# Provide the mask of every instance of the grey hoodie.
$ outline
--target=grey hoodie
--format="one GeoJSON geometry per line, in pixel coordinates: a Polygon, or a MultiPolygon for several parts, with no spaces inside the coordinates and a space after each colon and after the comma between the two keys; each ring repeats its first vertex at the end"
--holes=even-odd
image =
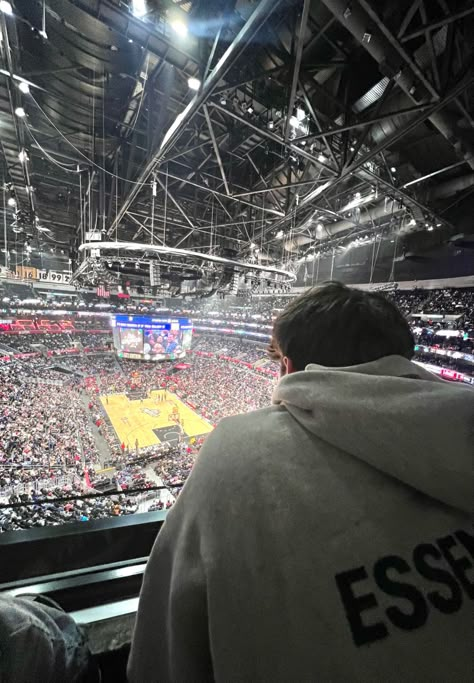
{"type": "Polygon", "coordinates": [[[444,382],[404,358],[394,356],[361,366],[333,369],[314,365],[280,380],[269,408],[223,420],[208,438],[189,477],[152,550],[144,580],[129,667],[131,683],[216,681],[223,682],[396,682],[465,683],[473,681],[474,661],[474,539],[470,524],[474,498],[474,392],[468,388],[444,382]]]}

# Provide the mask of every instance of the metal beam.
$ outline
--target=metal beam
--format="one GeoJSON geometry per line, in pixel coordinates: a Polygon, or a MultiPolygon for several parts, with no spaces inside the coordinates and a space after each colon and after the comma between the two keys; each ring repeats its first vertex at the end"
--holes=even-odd
{"type": "Polygon", "coordinates": [[[178,210],[191,228],[195,230],[195,226],[182,208],[180,204],[166,187],[157,174],[156,179],[161,188],[164,190],[168,197],[178,210]]]}
{"type": "MultiPolygon", "coordinates": [[[[246,155],[252,166],[260,178],[261,182],[264,184],[266,189],[262,192],[270,192],[274,200],[279,208],[282,208],[278,197],[275,196],[274,192],[274,188],[268,186],[268,184],[264,177],[250,155],[250,151],[246,155]]],[[[241,192],[239,196],[245,196],[241,192]]],[[[254,194],[252,191],[248,194],[254,194]]],[[[238,195],[233,195],[236,196],[238,195]]]]}
{"type": "Polygon", "coordinates": [[[238,195],[234,195],[235,198],[249,196],[271,192],[279,191],[283,191],[287,189],[301,187],[307,185],[315,184],[320,183],[327,181],[327,177],[323,178],[314,178],[310,180],[302,181],[295,182],[266,188],[243,193],[239,193],[238,195]]]}
{"type": "Polygon", "coordinates": [[[417,105],[379,115],[369,119],[343,126],[336,126],[330,130],[322,131],[318,133],[295,138],[294,142],[309,141],[321,138],[328,137],[344,132],[372,125],[391,118],[414,113],[428,109],[434,102],[427,102],[417,105]]]}
{"type": "Polygon", "coordinates": [[[222,79],[233,65],[242,52],[271,14],[281,4],[282,0],[261,0],[251,15],[217,63],[212,72],[205,81],[198,92],[184,110],[175,120],[165,134],[159,147],[148,161],[136,180],[135,184],[128,193],[115,219],[109,229],[108,234],[110,235],[121,220],[133,201],[139,193],[142,185],[146,180],[160,160],[164,158],[177,141],[198,110],[207,100],[222,79]]]}
{"type": "MultiPolygon", "coordinates": [[[[388,138],[364,155],[352,164],[346,167],[342,173],[336,178],[326,178],[327,188],[333,188],[343,180],[362,167],[369,161],[380,153],[384,149],[390,146],[427,119],[434,113],[441,109],[454,99],[474,82],[474,75],[471,74],[459,83],[447,94],[445,98],[431,105],[431,107],[420,114],[409,122],[405,127],[398,130],[388,138]]],[[[292,218],[304,208],[312,203],[321,193],[321,186],[306,195],[306,196],[293,211],[283,218],[272,224],[271,229],[279,227],[292,218]]],[[[401,188],[399,189],[388,183],[370,171],[363,169],[361,172],[370,174],[375,180],[384,185],[390,186],[393,192],[406,197],[408,201],[412,201],[416,203],[410,196],[405,194],[401,188]]],[[[422,208],[426,211],[426,206],[422,208]]]]}
{"type": "Polygon", "coordinates": [[[404,17],[397,36],[400,40],[405,33],[405,32],[419,8],[421,4],[422,0],[413,0],[411,5],[408,9],[404,17]]]}
{"type": "MultiPolygon", "coordinates": [[[[345,16],[347,5],[346,0],[322,0],[325,6],[335,15],[338,20],[360,43],[378,64],[400,64],[400,57],[409,65],[410,69],[403,68],[397,73],[396,84],[417,104],[423,100],[429,99],[434,96],[438,99],[439,95],[397,39],[391,32],[366,0],[359,0],[358,4],[353,6],[352,11],[349,16],[345,16]],[[370,42],[364,41],[363,37],[369,23],[373,22],[372,36],[370,42]],[[417,78],[422,82],[417,84],[417,78]]],[[[448,111],[435,111],[430,118],[431,122],[454,147],[458,153],[462,153],[463,158],[467,158],[470,165],[474,170],[474,146],[466,135],[460,139],[456,129],[456,118],[448,111]]]]}
{"type": "Polygon", "coordinates": [[[213,101],[210,106],[225,113],[232,118],[242,123],[259,134],[264,138],[266,138],[286,147],[296,153],[333,174],[337,173],[335,169],[318,160],[316,157],[309,152],[295,144],[290,142],[285,145],[284,140],[274,133],[266,129],[260,127],[256,125],[249,120],[244,118],[232,111],[223,107],[213,101]]]}
{"type": "Polygon", "coordinates": [[[465,160],[461,160],[432,172],[420,177],[413,180],[402,185],[402,188],[406,188],[408,187],[422,182],[433,177],[463,165],[468,162],[465,160]]]}
{"type": "Polygon", "coordinates": [[[434,98],[440,98],[439,94],[415,62],[397,39],[386,26],[378,15],[367,1],[368,0],[359,0],[359,3],[363,9],[375,24],[386,39],[410,67],[413,72],[419,79],[434,98]]]}
{"type": "Polygon", "coordinates": [[[285,127],[284,138],[285,142],[288,140],[290,131],[290,119],[292,115],[295,102],[296,93],[298,82],[304,43],[304,39],[311,0],[304,0],[303,8],[296,41],[294,64],[292,80],[288,108],[287,122],[285,127]]]}
{"type": "Polygon", "coordinates": [[[419,29],[404,36],[400,38],[401,42],[406,42],[422,35],[427,31],[431,31],[444,26],[460,19],[474,12],[474,6],[469,8],[444,18],[444,19],[430,24],[426,24],[422,25],[419,29]]]}
{"type": "Polygon", "coordinates": [[[211,138],[215,154],[219,167],[222,178],[227,195],[230,195],[230,192],[224,168],[219,149],[214,132],[208,109],[206,105],[204,105],[204,113],[211,138]]]}
{"type": "Polygon", "coordinates": [[[282,211],[278,211],[267,207],[261,207],[246,201],[238,197],[234,197],[233,195],[228,196],[224,193],[209,187],[200,185],[190,180],[180,177],[168,172],[158,170],[157,174],[167,176],[175,180],[182,181],[191,186],[195,187],[203,192],[210,193],[223,198],[241,203],[242,204],[258,210],[267,212],[279,217],[284,215],[282,211]]]}
{"type": "MultiPolygon", "coordinates": [[[[314,121],[317,126],[319,131],[321,132],[321,126],[318,115],[315,109],[309,96],[305,85],[301,82],[301,88],[304,100],[307,107],[314,121]]],[[[329,143],[324,133],[322,137],[326,148],[336,168],[339,168],[339,164],[329,143]]]]}

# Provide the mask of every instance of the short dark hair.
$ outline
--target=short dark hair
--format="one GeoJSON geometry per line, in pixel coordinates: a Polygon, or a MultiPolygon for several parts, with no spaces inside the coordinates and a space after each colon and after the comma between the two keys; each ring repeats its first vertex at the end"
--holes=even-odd
{"type": "Polygon", "coordinates": [[[401,355],[411,360],[413,353],[414,341],[407,322],[398,308],[381,293],[367,291],[351,288],[337,282],[330,282],[318,288],[311,289],[291,301],[275,321],[271,349],[273,356],[278,355],[290,358],[296,371],[304,370],[307,365],[313,363],[331,367],[343,367],[365,363],[390,355],[401,355]]]}

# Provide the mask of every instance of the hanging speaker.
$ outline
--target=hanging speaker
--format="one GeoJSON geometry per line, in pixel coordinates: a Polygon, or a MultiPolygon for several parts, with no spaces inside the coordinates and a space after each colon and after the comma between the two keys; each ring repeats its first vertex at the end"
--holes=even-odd
{"type": "Polygon", "coordinates": [[[239,287],[239,280],[240,278],[238,273],[234,273],[233,276],[231,287],[231,293],[232,295],[236,295],[238,291],[239,287]]]}
{"type": "Polygon", "coordinates": [[[150,283],[152,287],[159,287],[161,284],[161,279],[160,266],[158,263],[152,262],[150,265],[150,283]]]}

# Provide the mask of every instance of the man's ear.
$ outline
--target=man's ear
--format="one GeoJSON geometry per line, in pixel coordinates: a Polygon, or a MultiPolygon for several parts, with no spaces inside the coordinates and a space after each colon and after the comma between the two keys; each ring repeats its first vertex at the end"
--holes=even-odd
{"type": "Polygon", "coordinates": [[[293,362],[289,357],[285,356],[282,359],[282,375],[286,375],[291,374],[295,372],[295,370],[293,362]]]}

